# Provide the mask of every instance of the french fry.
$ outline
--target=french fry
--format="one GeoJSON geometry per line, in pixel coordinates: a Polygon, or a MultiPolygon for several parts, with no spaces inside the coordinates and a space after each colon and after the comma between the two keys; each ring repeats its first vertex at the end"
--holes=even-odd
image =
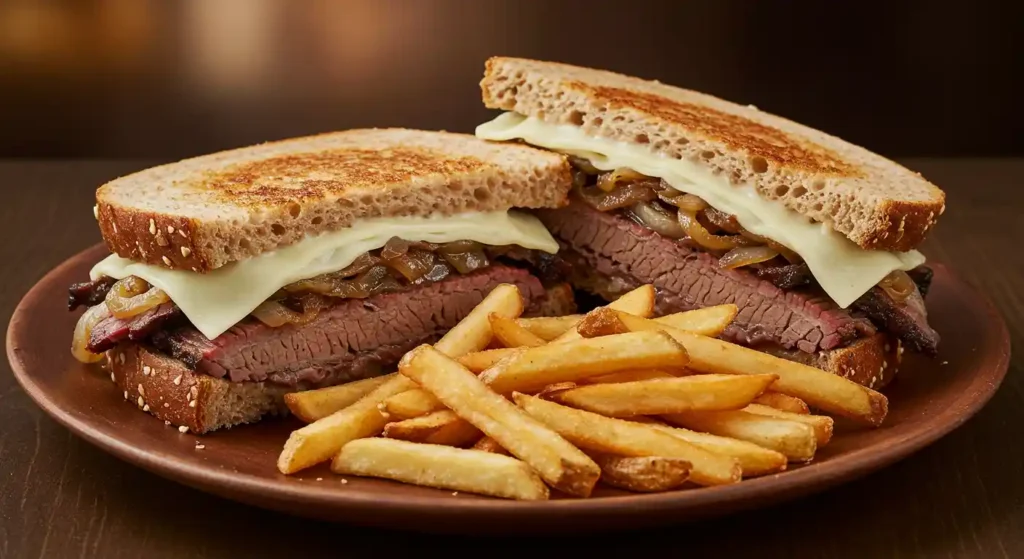
{"type": "Polygon", "coordinates": [[[683,367],[687,364],[686,352],[665,333],[631,332],[630,333],[587,339],[583,338],[569,342],[526,349],[517,357],[502,361],[480,374],[480,379],[499,394],[508,394],[513,391],[532,392],[550,384],[577,380],[593,376],[637,368],[683,367]]]}
{"type": "Polygon", "coordinates": [[[557,383],[546,386],[535,394],[540,397],[550,397],[565,391],[571,390],[576,388],[577,384],[573,382],[560,382],[562,383],[557,383]]]}
{"type": "Polygon", "coordinates": [[[590,385],[560,390],[547,396],[552,401],[612,417],[626,417],[638,415],[655,415],[677,413],[687,411],[713,411],[741,409],[747,405],[776,379],[775,375],[695,375],[686,377],[653,379],[641,381],[590,385]]]}
{"type": "MultiPolygon", "coordinates": [[[[514,319],[523,312],[523,302],[517,287],[511,284],[501,284],[493,289],[473,310],[439,340],[433,347],[452,358],[458,358],[468,354],[479,352],[488,346],[492,338],[491,317],[514,319]]],[[[429,394],[410,385],[410,390],[417,391],[393,401],[385,401],[382,410],[389,414],[393,413],[400,419],[412,418],[443,409],[441,405],[429,394]]]]}
{"type": "Polygon", "coordinates": [[[472,449],[486,452],[508,455],[508,451],[503,448],[499,443],[489,436],[484,436],[475,443],[472,447],[472,449]]]}
{"type": "Polygon", "coordinates": [[[384,437],[414,442],[460,447],[468,445],[481,437],[481,432],[470,424],[461,420],[451,410],[442,410],[422,416],[386,424],[383,431],[384,437]]]}
{"type": "Polygon", "coordinates": [[[490,324],[495,338],[500,341],[503,346],[511,348],[520,347],[537,347],[547,344],[546,340],[539,337],[517,324],[515,320],[492,313],[489,317],[490,324]]]}
{"type": "Polygon", "coordinates": [[[599,384],[612,383],[631,382],[655,379],[675,378],[679,375],[664,369],[639,369],[637,370],[629,370],[581,379],[581,384],[599,384]]]}
{"type": "Polygon", "coordinates": [[[575,314],[558,317],[542,317],[520,318],[516,319],[517,324],[544,340],[549,341],[553,340],[575,326],[582,319],[582,315],[575,314]]]}
{"type": "Polygon", "coordinates": [[[360,380],[326,388],[291,393],[284,395],[284,401],[291,413],[306,423],[311,423],[342,409],[354,403],[395,376],[397,374],[393,373],[387,375],[360,380]]]}
{"type": "Polygon", "coordinates": [[[514,355],[521,353],[525,349],[519,348],[502,348],[479,351],[467,354],[458,358],[459,363],[470,370],[475,373],[479,373],[492,367],[500,361],[514,355]]]}
{"type": "Polygon", "coordinates": [[[382,413],[387,413],[393,419],[403,420],[423,416],[444,409],[443,405],[428,392],[417,388],[400,393],[390,397],[381,404],[382,413]]]}
{"type": "Polygon", "coordinates": [[[739,308],[733,304],[725,304],[700,309],[666,315],[653,320],[666,326],[676,328],[696,334],[712,337],[720,335],[735,317],[739,308]]]}
{"type": "Polygon", "coordinates": [[[444,335],[433,347],[449,357],[455,358],[484,349],[491,341],[493,334],[490,323],[490,317],[492,313],[505,318],[517,318],[523,311],[523,302],[518,288],[511,284],[501,284],[496,287],[465,317],[453,328],[444,335]]]}
{"type": "Polygon", "coordinates": [[[661,431],[656,426],[606,417],[594,413],[571,408],[531,396],[516,392],[513,396],[514,401],[529,414],[583,449],[625,456],[661,456],[681,459],[691,463],[690,480],[700,485],[720,485],[738,482],[741,478],[741,466],[735,458],[712,453],[661,431]]]}
{"type": "Polygon", "coordinates": [[[601,469],[601,481],[610,486],[636,492],[658,492],[674,489],[685,483],[689,477],[692,466],[688,461],[678,458],[651,456],[617,456],[594,452],[588,453],[601,469]]]}
{"type": "Polygon", "coordinates": [[[579,335],[585,338],[590,338],[620,334],[625,333],[630,331],[619,317],[616,311],[608,307],[599,307],[585,315],[576,327],[579,335]]]}
{"type": "Polygon", "coordinates": [[[776,374],[779,378],[772,385],[772,391],[800,398],[813,407],[876,427],[883,422],[888,410],[888,399],[878,392],[831,373],[723,341],[665,326],[655,321],[619,312],[619,318],[633,331],[661,330],[669,334],[686,348],[690,359],[686,367],[703,373],[726,374],[776,374]]]}
{"type": "Polygon", "coordinates": [[[399,372],[430,392],[455,413],[495,440],[513,455],[530,465],[553,487],[573,496],[588,496],[600,475],[600,469],[590,458],[542,423],[529,416],[506,399],[493,391],[467,369],[428,345],[422,345],[404,356],[399,365],[399,372]]]}
{"type": "Polygon", "coordinates": [[[661,416],[671,423],[695,430],[747,441],[780,452],[791,461],[804,462],[813,458],[817,448],[817,439],[814,429],[808,425],[794,421],[756,414],[740,410],[711,412],[690,412],[675,414],[668,414],[661,416]]]}
{"type": "Polygon", "coordinates": [[[757,404],[751,404],[742,409],[745,411],[755,414],[762,415],[784,419],[806,424],[814,429],[818,447],[821,447],[829,443],[833,435],[834,421],[831,417],[821,415],[801,414],[784,411],[768,406],[757,404]]]}
{"type": "Polygon", "coordinates": [[[768,391],[754,399],[754,403],[765,405],[783,411],[799,414],[810,414],[809,408],[805,402],[798,398],[784,394],[768,391]]]}
{"type": "Polygon", "coordinates": [[[739,462],[744,478],[753,477],[780,472],[786,469],[788,460],[786,456],[781,453],[746,441],[704,433],[697,432],[679,427],[673,427],[656,423],[655,427],[664,432],[713,453],[734,458],[739,462]]]}
{"type": "Polygon", "coordinates": [[[278,470],[285,474],[291,474],[328,460],[337,454],[345,444],[355,439],[377,435],[382,431],[388,419],[378,411],[378,405],[384,400],[393,395],[415,387],[415,383],[404,376],[396,375],[351,405],[292,432],[285,444],[278,460],[278,470]]]}
{"type": "MultiPolygon", "coordinates": [[[[689,311],[676,313],[652,319],[662,325],[679,329],[693,333],[712,337],[720,335],[731,322],[737,313],[736,305],[728,304],[689,311]]],[[[629,329],[618,316],[618,311],[608,306],[595,309],[583,317],[576,327],[580,335],[587,338],[610,335],[627,332],[629,329]]]]}
{"type": "Polygon", "coordinates": [[[394,480],[424,486],[520,500],[546,500],[549,496],[548,489],[534,471],[522,461],[498,454],[438,445],[414,443],[393,439],[370,438],[351,441],[343,447],[331,467],[337,473],[394,480]]]}
{"type": "MultiPolygon", "coordinates": [[[[623,295],[606,307],[614,310],[628,313],[635,316],[648,317],[653,314],[656,293],[653,285],[648,284],[637,288],[623,295]]],[[[575,326],[556,338],[550,343],[564,343],[582,338],[575,326]]]]}

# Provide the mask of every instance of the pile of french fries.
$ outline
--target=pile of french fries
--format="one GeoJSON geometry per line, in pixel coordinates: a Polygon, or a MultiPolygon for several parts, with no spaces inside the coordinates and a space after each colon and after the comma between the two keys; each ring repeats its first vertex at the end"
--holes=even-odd
{"type": "Polygon", "coordinates": [[[636,492],[657,492],[692,486],[716,486],[783,471],[789,463],[807,462],[832,438],[833,417],[810,412],[814,409],[877,427],[885,418],[888,403],[883,394],[826,372],[717,339],[738,312],[732,304],[652,318],[656,290],[647,284],[583,316],[521,318],[523,300],[515,285],[500,285],[436,345],[422,345],[405,355],[394,374],[324,389],[289,394],[285,400],[292,413],[308,424],[292,433],[277,462],[281,473],[291,474],[329,460],[335,473],[388,479],[430,487],[521,500],[549,499],[549,487],[569,496],[588,497],[597,483],[636,492]]]}

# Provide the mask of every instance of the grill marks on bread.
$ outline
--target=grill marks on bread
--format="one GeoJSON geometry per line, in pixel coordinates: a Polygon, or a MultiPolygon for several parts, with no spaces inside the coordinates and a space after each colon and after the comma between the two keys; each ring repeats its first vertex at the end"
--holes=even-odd
{"type": "MultiPolygon", "coordinates": [[[[209,174],[202,187],[217,192],[232,203],[249,204],[256,208],[271,204],[284,204],[306,200],[336,198],[340,192],[383,191],[417,177],[450,176],[466,173],[496,171],[495,166],[475,157],[450,156],[435,150],[399,147],[394,149],[374,150],[353,148],[296,154],[237,164],[226,170],[209,174]]],[[[295,206],[289,210],[298,213],[302,208],[295,206]]],[[[453,182],[452,188],[458,189],[462,186],[453,182]]]]}
{"type": "Polygon", "coordinates": [[[752,157],[762,157],[765,162],[816,173],[839,176],[861,177],[862,173],[844,161],[834,152],[822,146],[738,115],[718,110],[708,106],[682,102],[642,92],[613,87],[591,86],[575,80],[569,86],[584,92],[598,102],[614,108],[628,108],[658,119],[684,127],[693,135],[697,135],[732,149],[746,152],[752,157]]]}

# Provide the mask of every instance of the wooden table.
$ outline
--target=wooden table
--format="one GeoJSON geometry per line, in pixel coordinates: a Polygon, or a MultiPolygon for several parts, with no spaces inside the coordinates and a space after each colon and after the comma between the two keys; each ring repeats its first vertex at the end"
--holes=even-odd
{"type": "MultiPolygon", "coordinates": [[[[1024,557],[1024,357],[1017,353],[1002,389],[978,416],[940,442],[901,463],[849,485],[790,504],[700,523],[640,533],[597,535],[567,540],[523,538],[500,542],[345,527],[284,516],[213,497],[159,478],[115,459],[81,441],[43,414],[19,388],[5,360],[0,366],[0,557],[226,557],[287,556],[299,551],[308,556],[421,552],[440,546],[490,555],[495,550],[531,554],[567,543],[577,549],[642,556],[644,551],[766,557],[1024,557]]],[[[1016,346],[1024,343],[1024,181],[1024,160],[914,160],[906,163],[946,189],[949,209],[924,251],[933,259],[947,262],[1002,309],[1016,346]]],[[[0,263],[0,309],[5,323],[24,292],[54,265],[100,239],[91,211],[94,186],[147,165],[143,162],[37,162],[0,162],[0,263]]]]}

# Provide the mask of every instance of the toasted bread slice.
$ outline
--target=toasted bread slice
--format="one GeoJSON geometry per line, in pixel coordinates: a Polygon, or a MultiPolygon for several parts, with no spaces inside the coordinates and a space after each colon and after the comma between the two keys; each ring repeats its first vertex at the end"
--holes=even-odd
{"type": "Polygon", "coordinates": [[[742,106],[705,94],[609,72],[533,60],[499,57],[488,60],[481,86],[485,106],[537,117],[553,123],[573,124],[598,137],[644,145],[665,156],[696,161],[737,182],[753,184],[765,198],[781,201],[788,207],[816,221],[828,224],[863,248],[902,251],[917,247],[945,209],[945,194],[916,173],[867,150],[824,133],[748,106],[742,106]]]}
{"type": "Polygon", "coordinates": [[[367,129],[325,134],[270,143],[203,156],[149,169],[111,181],[97,190],[97,215],[104,240],[111,251],[125,258],[171,268],[203,272],[298,241],[305,236],[346,227],[362,217],[405,216],[563,206],[572,180],[565,157],[522,145],[489,143],[469,135],[399,129],[367,129]]]}

